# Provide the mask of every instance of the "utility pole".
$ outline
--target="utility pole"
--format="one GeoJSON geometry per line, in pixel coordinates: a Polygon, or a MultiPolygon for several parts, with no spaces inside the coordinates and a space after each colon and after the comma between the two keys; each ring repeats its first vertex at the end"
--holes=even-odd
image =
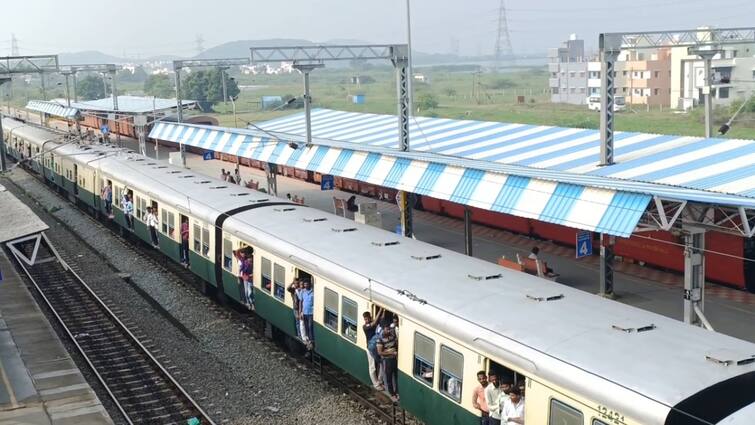
{"type": "Polygon", "coordinates": [[[228,67],[218,67],[218,68],[220,72],[222,85],[222,95],[224,104],[227,105],[228,101],[227,89],[227,85],[226,70],[230,69],[228,67]]]}
{"type": "Polygon", "coordinates": [[[116,82],[117,70],[114,69],[110,72],[112,79],[111,87],[112,91],[113,108],[115,117],[114,123],[115,127],[116,138],[118,146],[121,146],[121,140],[120,127],[118,117],[118,109],[119,111],[118,102],[118,97],[117,93],[116,82]]]}
{"type": "Polygon", "coordinates": [[[407,83],[408,107],[408,112],[409,116],[413,116],[413,68],[412,55],[411,32],[410,0],[406,0],[407,29],[407,65],[408,79],[407,83]]]}
{"type": "Polygon", "coordinates": [[[11,34],[11,56],[19,56],[20,54],[19,52],[18,41],[15,35],[16,34],[11,34]]]}
{"type": "Polygon", "coordinates": [[[505,55],[511,57],[513,54],[507,20],[507,13],[505,4],[505,0],[500,0],[497,31],[497,36],[495,46],[495,69],[497,73],[500,66],[502,58],[505,55]]]}
{"type": "Polygon", "coordinates": [[[196,47],[197,54],[201,54],[204,50],[204,48],[203,44],[205,40],[201,34],[197,34],[195,39],[196,47]]]}
{"type": "Polygon", "coordinates": [[[696,55],[702,58],[704,63],[704,84],[703,88],[705,119],[705,137],[710,139],[713,135],[712,92],[713,87],[712,61],[714,57],[722,52],[722,49],[718,48],[715,46],[709,46],[709,48],[689,48],[687,53],[696,55]]]}

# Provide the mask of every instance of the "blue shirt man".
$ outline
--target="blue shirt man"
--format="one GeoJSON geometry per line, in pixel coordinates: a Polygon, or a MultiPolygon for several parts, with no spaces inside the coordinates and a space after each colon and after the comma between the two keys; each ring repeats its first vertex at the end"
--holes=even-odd
{"type": "Polygon", "coordinates": [[[311,350],[314,337],[313,317],[314,305],[314,294],[310,280],[303,280],[303,288],[298,293],[300,313],[305,326],[304,326],[306,334],[303,338],[307,344],[307,348],[311,350]]]}

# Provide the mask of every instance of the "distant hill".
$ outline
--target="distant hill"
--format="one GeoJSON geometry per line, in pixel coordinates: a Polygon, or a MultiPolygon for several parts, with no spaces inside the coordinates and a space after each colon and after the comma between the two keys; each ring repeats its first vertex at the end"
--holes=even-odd
{"type": "Polygon", "coordinates": [[[309,45],[316,44],[308,40],[296,39],[264,39],[260,40],[241,40],[224,43],[206,50],[194,58],[200,59],[227,58],[248,57],[250,54],[249,49],[252,47],[270,47],[281,46],[304,45],[309,45]]]}
{"type": "Polygon", "coordinates": [[[61,65],[82,64],[91,64],[114,63],[121,63],[128,62],[127,60],[113,56],[97,51],[83,51],[79,52],[59,53],[59,61],[61,65]]]}

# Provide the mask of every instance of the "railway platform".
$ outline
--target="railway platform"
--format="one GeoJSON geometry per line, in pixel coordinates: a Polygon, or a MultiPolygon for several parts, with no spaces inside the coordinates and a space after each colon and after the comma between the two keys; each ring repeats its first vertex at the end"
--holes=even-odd
{"type": "MultiPolygon", "coordinates": [[[[85,424],[89,425],[112,424],[111,418],[58,337],[35,301],[26,285],[4,251],[0,250],[0,334],[0,425],[20,424],[51,425],[85,424]]],[[[24,205],[13,197],[0,186],[0,207],[4,216],[0,223],[0,243],[43,231],[47,226],[24,205]]]]}

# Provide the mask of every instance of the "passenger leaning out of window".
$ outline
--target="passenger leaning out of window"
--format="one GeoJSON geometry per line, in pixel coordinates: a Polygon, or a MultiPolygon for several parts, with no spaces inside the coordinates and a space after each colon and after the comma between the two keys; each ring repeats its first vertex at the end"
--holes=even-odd
{"type": "Polygon", "coordinates": [[[472,404],[474,408],[480,411],[481,416],[480,425],[489,425],[489,411],[485,396],[485,389],[488,385],[488,379],[487,374],[483,369],[477,373],[477,378],[480,385],[474,388],[473,395],[472,404]]]}
{"type": "Polygon", "coordinates": [[[306,334],[303,339],[306,341],[307,349],[311,351],[313,347],[314,337],[314,326],[313,322],[314,302],[314,295],[311,283],[308,279],[303,279],[302,283],[303,287],[299,292],[300,310],[300,319],[303,323],[306,334]]]}
{"type": "Polygon", "coordinates": [[[384,313],[384,309],[379,309],[377,314],[373,321],[371,313],[367,311],[363,313],[363,317],[364,323],[362,327],[365,334],[368,347],[367,353],[369,374],[374,388],[379,391],[383,391],[384,387],[380,379],[381,374],[380,371],[380,357],[374,355],[373,351],[370,350],[370,343],[377,344],[377,339],[376,339],[378,324],[382,318],[384,313]]]}
{"type": "Polygon", "coordinates": [[[397,369],[398,341],[395,330],[388,323],[384,323],[382,338],[378,341],[377,346],[378,353],[382,360],[382,366],[384,369],[384,384],[393,402],[399,402],[397,382],[397,369]]]}
{"type": "Polygon", "coordinates": [[[295,327],[295,331],[298,338],[303,339],[304,332],[301,331],[301,322],[299,313],[300,311],[300,303],[298,294],[300,289],[300,283],[298,277],[295,277],[292,282],[287,288],[287,291],[290,293],[293,304],[293,312],[295,327]]]}
{"type": "Polygon", "coordinates": [[[105,211],[111,219],[113,218],[112,209],[112,195],[113,197],[112,188],[112,183],[108,182],[102,189],[101,193],[101,197],[104,201],[105,205],[105,211]]]}
{"type": "Polygon", "coordinates": [[[152,243],[154,248],[159,248],[159,242],[157,232],[157,228],[159,224],[155,210],[151,207],[147,207],[147,212],[145,215],[144,220],[148,227],[152,243]]]}
{"type": "Polygon", "coordinates": [[[524,400],[518,387],[512,387],[509,394],[509,398],[504,400],[501,413],[502,424],[507,425],[524,425],[524,414],[525,405],[524,400]]]}
{"type": "Polygon", "coordinates": [[[133,217],[133,213],[134,207],[131,198],[128,194],[123,194],[122,204],[124,216],[127,226],[132,231],[134,227],[133,217]]]}

